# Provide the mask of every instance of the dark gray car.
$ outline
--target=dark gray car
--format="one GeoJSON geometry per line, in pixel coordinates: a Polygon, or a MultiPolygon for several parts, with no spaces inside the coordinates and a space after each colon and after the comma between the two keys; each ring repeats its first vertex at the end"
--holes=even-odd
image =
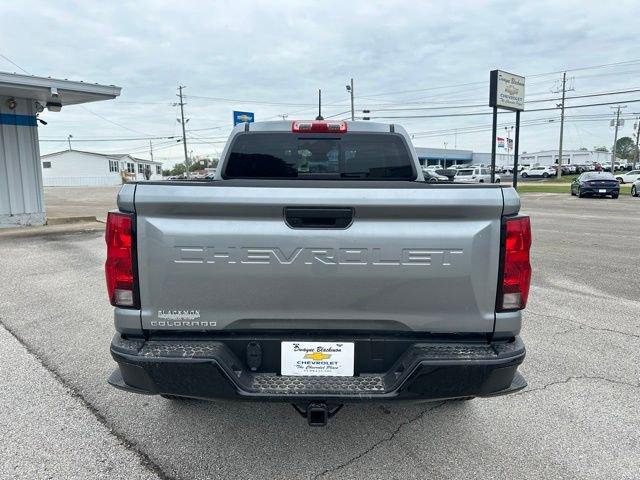
{"type": "Polygon", "coordinates": [[[607,172],[585,172],[575,178],[571,184],[571,195],[582,198],[586,196],[611,196],[613,199],[618,198],[620,188],[619,183],[611,173],[607,172]]]}

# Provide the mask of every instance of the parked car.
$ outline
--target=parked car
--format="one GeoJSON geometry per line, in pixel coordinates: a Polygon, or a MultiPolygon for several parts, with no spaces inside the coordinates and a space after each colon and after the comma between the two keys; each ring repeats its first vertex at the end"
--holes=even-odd
{"type": "Polygon", "coordinates": [[[445,182],[450,180],[447,176],[438,174],[435,170],[425,169],[423,169],[423,174],[426,182],[434,183],[439,182],[445,182]]]}
{"type": "MultiPolygon", "coordinates": [[[[514,169],[514,165],[505,165],[502,167],[503,173],[509,174],[512,174],[514,169]]],[[[526,167],[522,165],[518,165],[518,172],[522,172],[526,167]]]]}
{"type": "Polygon", "coordinates": [[[575,178],[571,184],[571,195],[576,195],[581,198],[585,196],[610,196],[614,199],[619,197],[620,184],[612,174],[608,172],[586,172],[575,178]]]}
{"type": "MultiPolygon", "coordinates": [[[[491,173],[489,168],[475,167],[477,168],[471,168],[461,169],[457,171],[454,178],[454,182],[461,183],[491,183],[491,173]]],[[[500,177],[496,175],[495,179],[495,183],[500,183],[500,177]]]]}
{"type": "Polygon", "coordinates": [[[632,183],[639,179],[640,177],[640,170],[633,170],[624,174],[620,174],[616,175],[616,179],[622,184],[628,183],[632,183]]]}
{"type": "Polygon", "coordinates": [[[634,197],[640,197],[640,179],[639,179],[635,181],[631,187],[631,195],[634,197]]]}
{"type": "Polygon", "coordinates": [[[435,194],[425,181],[409,136],[401,126],[366,122],[285,121],[242,123],[233,129],[213,182],[205,189],[197,182],[127,183],[117,197],[118,210],[108,213],[106,229],[107,258],[105,263],[108,297],[114,308],[115,330],[110,353],[119,366],[108,379],[111,385],[133,393],[156,394],[176,402],[183,398],[278,401],[293,404],[312,426],[320,426],[345,403],[369,401],[464,399],[508,394],[526,387],[526,380],[516,371],[526,354],[519,332],[531,280],[529,216],[519,214],[520,200],[514,188],[494,188],[490,185],[445,185],[435,194]],[[310,170],[309,163],[324,164],[321,175],[310,170]]]}
{"type": "Polygon", "coordinates": [[[522,171],[520,175],[524,178],[531,177],[539,177],[548,178],[556,175],[556,168],[552,166],[534,166],[536,167],[531,167],[522,171]]]}
{"type": "Polygon", "coordinates": [[[441,175],[447,177],[448,181],[453,181],[457,172],[458,171],[450,168],[445,169],[441,168],[437,169],[433,170],[436,174],[441,175]]]}

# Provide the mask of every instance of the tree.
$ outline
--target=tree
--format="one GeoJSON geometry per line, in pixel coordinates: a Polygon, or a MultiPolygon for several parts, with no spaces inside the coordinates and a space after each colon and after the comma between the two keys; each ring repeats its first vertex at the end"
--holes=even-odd
{"type": "Polygon", "coordinates": [[[178,163],[172,168],[170,173],[172,176],[176,176],[183,175],[186,171],[186,169],[183,163],[178,163]]]}
{"type": "Polygon", "coordinates": [[[635,143],[631,137],[626,136],[618,139],[616,143],[615,153],[617,157],[625,159],[634,159],[636,154],[635,143]]]}
{"type": "Polygon", "coordinates": [[[579,151],[587,151],[589,150],[585,147],[581,147],[580,146],[579,151]]]}
{"type": "Polygon", "coordinates": [[[607,152],[609,151],[607,147],[605,146],[594,146],[594,151],[599,152],[607,152]]]}

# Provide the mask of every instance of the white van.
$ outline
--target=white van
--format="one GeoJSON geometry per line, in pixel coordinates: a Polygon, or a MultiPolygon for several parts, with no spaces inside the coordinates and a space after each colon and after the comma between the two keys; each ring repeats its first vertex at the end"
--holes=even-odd
{"type": "MultiPolygon", "coordinates": [[[[489,168],[476,167],[470,168],[459,169],[456,173],[454,178],[454,182],[461,183],[491,183],[491,172],[489,168]]],[[[495,183],[500,183],[500,178],[496,174],[495,183]]]]}

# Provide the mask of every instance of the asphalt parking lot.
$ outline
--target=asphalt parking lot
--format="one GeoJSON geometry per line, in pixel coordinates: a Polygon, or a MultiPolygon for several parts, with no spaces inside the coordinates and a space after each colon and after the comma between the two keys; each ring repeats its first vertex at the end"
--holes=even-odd
{"type": "Polygon", "coordinates": [[[527,389],[512,396],[463,402],[347,406],[324,428],[310,428],[287,404],[180,401],[126,394],[107,386],[106,379],[115,366],[107,350],[113,333],[112,310],[106,299],[103,271],[104,243],[102,232],[82,232],[20,238],[0,238],[0,382],[0,478],[414,478],[638,478],[640,470],[640,274],[640,200],[626,196],[616,199],[583,199],[557,194],[528,194],[523,197],[523,211],[531,215],[534,240],[532,255],[534,277],[522,334],[529,352],[521,370],[530,383],[527,389]]]}

